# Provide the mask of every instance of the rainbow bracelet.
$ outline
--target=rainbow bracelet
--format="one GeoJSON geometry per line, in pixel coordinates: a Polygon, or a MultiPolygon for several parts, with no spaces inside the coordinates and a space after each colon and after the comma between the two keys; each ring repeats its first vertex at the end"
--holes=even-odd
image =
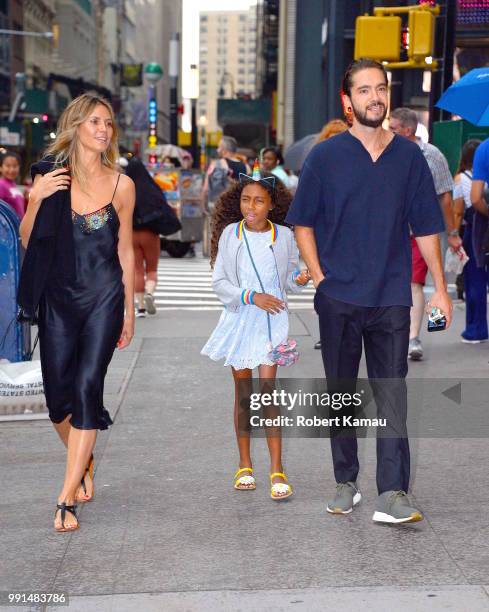
{"type": "Polygon", "coordinates": [[[256,292],[255,290],[248,290],[250,289],[242,291],[241,300],[244,305],[254,305],[253,298],[256,292]]]}
{"type": "Polygon", "coordinates": [[[301,272],[299,270],[295,270],[292,275],[292,279],[295,284],[297,284],[296,281],[297,277],[299,276],[301,272]]]}

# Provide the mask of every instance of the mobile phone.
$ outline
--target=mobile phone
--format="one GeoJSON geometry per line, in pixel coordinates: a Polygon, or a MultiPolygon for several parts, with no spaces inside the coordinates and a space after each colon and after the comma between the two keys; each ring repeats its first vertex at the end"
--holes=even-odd
{"type": "Polygon", "coordinates": [[[428,317],[428,322],[427,331],[429,332],[442,331],[446,329],[446,318],[442,311],[439,308],[433,307],[428,317]]]}

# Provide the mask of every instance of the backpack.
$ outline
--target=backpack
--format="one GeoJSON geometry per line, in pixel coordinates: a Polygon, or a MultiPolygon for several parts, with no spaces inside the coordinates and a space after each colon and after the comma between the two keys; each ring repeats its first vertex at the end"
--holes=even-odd
{"type": "Polygon", "coordinates": [[[217,160],[212,171],[208,176],[208,198],[210,202],[216,202],[219,196],[231,186],[231,180],[229,174],[229,167],[225,160],[217,160]]]}

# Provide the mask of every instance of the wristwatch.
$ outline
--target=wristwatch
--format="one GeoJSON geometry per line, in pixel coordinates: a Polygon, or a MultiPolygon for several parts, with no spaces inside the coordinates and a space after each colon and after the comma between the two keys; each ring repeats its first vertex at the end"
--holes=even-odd
{"type": "Polygon", "coordinates": [[[459,235],[459,231],[457,229],[451,230],[453,231],[448,232],[448,236],[451,237],[458,237],[459,235]]]}

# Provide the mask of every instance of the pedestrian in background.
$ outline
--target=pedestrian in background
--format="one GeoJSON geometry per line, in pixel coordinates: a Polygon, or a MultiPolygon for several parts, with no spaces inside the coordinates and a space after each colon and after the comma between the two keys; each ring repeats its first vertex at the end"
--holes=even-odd
{"type": "Polygon", "coordinates": [[[146,313],[150,315],[157,314],[154,295],[157,283],[157,271],[160,252],[160,239],[159,234],[151,229],[151,224],[138,223],[138,219],[144,219],[157,212],[166,202],[165,196],[153,179],[140,159],[136,157],[131,157],[126,168],[126,174],[134,181],[136,192],[136,197],[133,224],[133,244],[135,256],[135,286],[136,318],[146,317],[146,313]]]}
{"type": "MultiPolygon", "coordinates": [[[[447,160],[441,151],[433,145],[422,141],[416,137],[418,119],[415,111],[408,108],[398,108],[391,112],[389,123],[389,131],[404,137],[417,144],[420,148],[429,166],[445,222],[447,237],[446,244],[442,239],[442,257],[444,257],[447,243],[454,251],[458,251],[462,243],[455,220],[452,197],[453,185],[453,178],[449,169],[447,160]]],[[[420,337],[421,328],[425,309],[425,298],[423,288],[426,282],[428,267],[422,255],[415,237],[411,235],[412,271],[411,287],[413,305],[411,311],[410,343],[408,356],[412,360],[418,361],[423,359],[424,352],[420,337]]]]}
{"type": "Polygon", "coordinates": [[[298,184],[298,177],[292,170],[288,169],[284,170],[286,171],[288,178],[288,187],[291,192],[292,195],[294,195],[296,191],[298,184]]]}
{"type": "Polygon", "coordinates": [[[25,213],[25,205],[24,196],[17,183],[20,171],[20,157],[14,152],[7,151],[0,159],[0,170],[1,174],[0,183],[0,199],[7,203],[16,213],[21,221],[25,213]]]}
{"type": "MultiPolygon", "coordinates": [[[[487,293],[489,282],[489,228],[488,217],[489,213],[488,202],[489,193],[487,187],[489,180],[489,138],[480,144],[475,150],[472,171],[472,182],[470,192],[470,198],[472,214],[469,218],[470,222],[466,227],[466,235],[464,235],[464,245],[470,258],[464,269],[465,275],[465,282],[470,284],[466,289],[466,328],[462,334],[462,341],[471,344],[477,344],[488,339],[487,306],[487,293]]],[[[469,187],[466,179],[465,186],[469,187]]]]}
{"type": "MultiPolygon", "coordinates": [[[[324,125],[316,140],[316,144],[327,140],[332,137],[337,135],[347,130],[349,125],[341,119],[332,119],[324,125]]],[[[315,343],[314,348],[317,350],[321,350],[322,344],[320,339],[315,343]]]]}
{"type": "Polygon", "coordinates": [[[94,94],[86,93],[73,100],[63,112],[59,121],[56,138],[47,151],[47,155],[30,169],[34,180],[27,212],[20,227],[22,242],[27,248],[20,279],[18,301],[24,316],[38,317],[41,364],[49,416],[67,451],[65,479],[57,501],[54,524],[56,531],[71,531],[79,527],[75,503],[93,499],[93,453],[98,429],[107,429],[113,422],[103,403],[104,379],[116,345],[121,349],[130,344],[134,328],[134,257],[132,243],[132,220],[135,196],[134,184],[129,178],[115,171],[118,158],[117,131],[112,108],[106,100],[94,94]]]}
{"type": "Polygon", "coordinates": [[[218,159],[211,162],[207,170],[202,189],[201,200],[203,210],[212,210],[220,195],[230,188],[232,181],[237,181],[241,173],[246,174],[248,170],[244,162],[237,157],[237,152],[238,144],[235,138],[228,136],[223,136],[220,141],[217,148],[218,159]]]}
{"type": "MultiPolygon", "coordinates": [[[[250,452],[250,436],[243,426],[240,416],[240,400],[244,385],[251,384],[253,368],[258,368],[261,387],[272,383],[276,378],[277,364],[270,354],[274,347],[285,347],[288,342],[288,316],[285,291],[297,291],[310,280],[307,272],[298,270],[298,252],[293,234],[290,229],[282,225],[291,201],[291,194],[274,175],[261,176],[256,165],[252,176],[241,175],[241,179],[222,195],[215,208],[212,239],[211,262],[213,266],[213,288],[225,307],[217,326],[201,352],[214,360],[225,359],[224,366],[231,366],[235,387],[234,420],[240,459],[239,466],[234,478],[234,488],[238,490],[256,489],[250,452]]],[[[270,479],[272,500],[282,500],[292,495],[292,488],[288,483],[282,464],[280,429],[267,427],[266,432],[271,462],[270,479]]]]}
{"type": "Polygon", "coordinates": [[[348,126],[346,122],[341,119],[332,119],[325,124],[318,135],[316,140],[316,144],[324,141],[330,138],[347,130],[348,126]]]}
{"type": "MultiPolygon", "coordinates": [[[[452,308],[443,273],[438,233],[443,230],[443,219],[428,165],[418,145],[383,129],[388,103],[388,80],[384,65],[369,59],[360,59],[351,63],[344,76],[342,91],[353,122],[350,129],[314,147],[303,165],[297,192],[285,221],[294,225],[300,251],[316,286],[315,309],[319,316],[322,354],[329,391],[347,383],[347,391],[354,387],[364,345],[369,379],[373,385],[379,418],[385,418],[387,426],[377,429],[377,478],[378,498],[372,520],[387,523],[407,523],[422,520],[423,515],[409,499],[410,457],[407,427],[407,392],[406,383],[411,299],[410,280],[411,276],[409,226],[418,238],[421,251],[428,264],[436,289],[431,299],[431,306],[443,310],[450,325],[452,308]]],[[[355,427],[330,427],[331,445],[337,491],[327,504],[327,511],[333,514],[349,514],[361,499],[357,478],[359,471],[358,448],[355,427]]],[[[342,414],[351,414],[345,406],[342,414]]]]}
{"type": "Polygon", "coordinates": [[[284,162],[283,157],[280,151],[277,147],[267,147],[261,150],[261,168],[264,173],[270,173],[276,176],[289,189],[289,177],[284,168],[284,162]]]}
{"type": "Polygon", "coordinates": [[[245,174],[249,172],[248,166],[237,153],[238,145],[236,139],[230,136],[223,136],[218,144],[217,151],[218,159],[210,162],[204,180],[201,193],[201,208],[205,217],[204,221],[203,244],[203,254],[208,257],[211,247],[211,225],[210,215],[212,215],[215,205],[221,195],[232,186],[233,183],[238,180],[240,173],[245,174]]]}

